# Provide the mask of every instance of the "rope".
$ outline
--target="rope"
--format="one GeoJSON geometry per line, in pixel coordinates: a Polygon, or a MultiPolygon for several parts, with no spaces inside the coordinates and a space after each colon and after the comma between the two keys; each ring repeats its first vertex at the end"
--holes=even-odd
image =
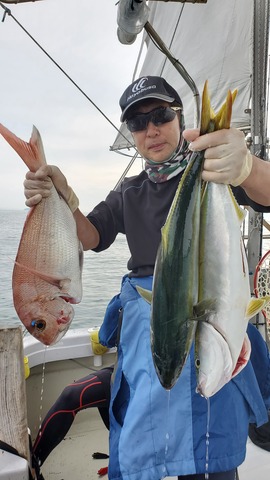
{"type": "MultiPolygon", "coordinates": [[[[180,22],[184,9],[185,5],[182,6],[177,19],[176,20],[174,31],[172,32],[170,44],[168,45],[168,49],[171,50],[177,30],[179,26],[180,22]]],[[[163,74],[163,72],[165,68],[166,64],[168,60],[167,56],[165,56],[164,62],[162,67],[161,70],[161,77],[163,74]]]]}
{"type": "Polygon", "coordinates": [[[137,151],[136,151],[134,155],[130,161],[128,165],[122,174],[118,181],[113,189],[114,190],[116,190],[120,184],[121,184],[125,177],[128,172],[135,161],[139,154],[137,151]]]}

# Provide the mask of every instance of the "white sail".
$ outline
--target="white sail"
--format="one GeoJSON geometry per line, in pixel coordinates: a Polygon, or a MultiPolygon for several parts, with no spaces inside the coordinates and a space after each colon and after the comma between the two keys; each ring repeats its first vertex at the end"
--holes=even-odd
{"type": "MultiPolygon", "coordinates": [[[[250,105],[252,85],[253,63],[253,40],[254,0],[208,0],[206,4],[198,4],[171,2],[147,2],[150,9],[148,21],[156,31],[172,54],[185,68],[195,83],[200,94],[206,79],[208,79],[213,107],[218,110],[220,103],[226,96],[228,89],[238,89],[238,94],[234,103],[232,126],[245,128],[250,125],[250,105]]],[[[178,91],[183,101],[186,127],[194,127],[195,105],[193,92],[173,65],[149,38],[145,32],[143,40],[148,48],[140,71],[135,73],[135,77],[151,75],[162,75],[178,91]]],[[[125,148],[126,143],[119,134],[112,149],[125,148]]]]}
{"type": "MultiPolygon", "coordinates": [[[[252,69],[253,21],[253,0],[208,0],[207,4],[166,4],[158,2],[152,8],[149,18],[149,22],[159,34],[172,53],[183,65],[196,84],[200,93],[207,78],[215,110],[226,96],[228,89],[238,89],[238,94],[234,105],[232,123],[236,126],[243,126],[249,124],[250,119],[244,110],[249,107],[252,69]]],[[[152,42],[148,42],[148,51],[140,75],[154,74],[164,76],[177,90],[180,94],[183,102],[187,126],[193,126],[194,114],[194,103],[192,93],[190,89],[170,62],[164,58],[152,42]]]]}

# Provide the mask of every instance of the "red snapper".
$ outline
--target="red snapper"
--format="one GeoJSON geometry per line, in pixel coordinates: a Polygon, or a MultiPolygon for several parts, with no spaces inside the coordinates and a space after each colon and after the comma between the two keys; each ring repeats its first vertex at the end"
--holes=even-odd
{"type": "MultiPolygon", "coordinates": [[[[82,297],[82,285],[81,278],[83,258],[83,252],[77,236],[76,224],[72,213],[65,200],[61,197],[53,186],[49,198],[43,198],[40,203],[30,209],[25,222],[14,266],[12,282],[14,306],[19,318],[30,333],[45,345],[52,345],[59,341],[67,331],[74,316],[74,311],[72,305],[80,302],[82,297]]],[[[29,143],[23,141],[6,128],[0,124],[0,133],[14,149],[23,160],[29,169],[34,172],[40,167],[46,163],[41,137],[35,126],[29,143]]]]}

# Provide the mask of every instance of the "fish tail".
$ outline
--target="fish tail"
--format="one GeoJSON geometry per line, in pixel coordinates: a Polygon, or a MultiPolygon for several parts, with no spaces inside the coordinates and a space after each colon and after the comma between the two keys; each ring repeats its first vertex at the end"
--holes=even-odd
{"type": "Polygon", "coordinates": [[[29,169],[34,172],[38,170],[38,168],[45,164],[46,164],[46,160],[41,137],[39,132],[35,126],[33,126],[32,134],[29,143],[24,141],[18,137],[4,126],[5,125],[0,124],[0,133],[10,145],[22,159],[29,169]]]}
{"type": "Polygon", "coordinates": [[[206,81],[204,87],[202,97],[202,103],[201,122],[200,133],[202,134],[209,133],[213,131],[230,128],[231,119],[232,113],[232,106],[237,94],[237,89],[232,92],[229,90],[227,94],[227,98],[216,115],[211,105],[211,102],[208,87],[208,81],[206,81]]]}
{"type": "Polygon", "coordinates": [[[214,121],[215,114],[211,106],[211,102],[208,87],[208,82],[206,79],[204,86],[202,97],[201,121],[200,129],[200,133],[203,134],[208,133],[212,130],[214,129],[214,121]]]}

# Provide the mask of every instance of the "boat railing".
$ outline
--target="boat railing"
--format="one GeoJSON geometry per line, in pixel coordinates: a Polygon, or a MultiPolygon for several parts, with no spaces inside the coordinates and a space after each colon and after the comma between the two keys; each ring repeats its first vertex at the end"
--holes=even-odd
{"type": "MultiPolygon", "coordinates": [[[[73,358],[93,357],[93,363],[95,367],[101,367],[103,362],[103,355],[95,355],[92,349],[89,332],[87,328],[70,329],[61,340],[54,345],[48,346],[44,345],[33,337],[29,335],[24,338],[24,354],[28,361],[28,365],[30,369],[35,366],[50,362],[64,360],[68,358],[73,358]]],[[[114,354],[117,348],[111,348],[104,355],[114,354]]]]}

